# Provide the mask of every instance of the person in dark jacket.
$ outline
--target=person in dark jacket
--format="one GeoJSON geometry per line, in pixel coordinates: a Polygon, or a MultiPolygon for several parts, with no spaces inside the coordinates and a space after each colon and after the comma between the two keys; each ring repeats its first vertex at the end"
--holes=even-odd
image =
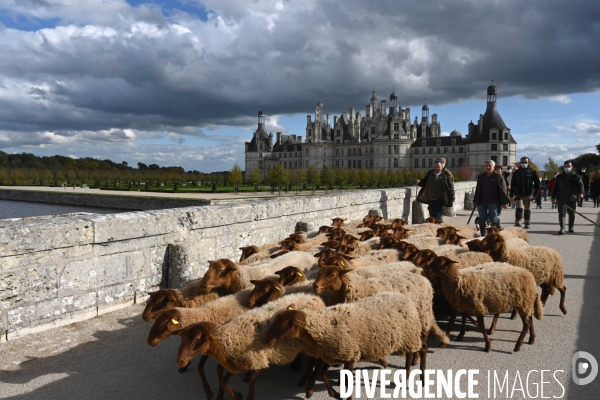
{"type": "Polygon", "coordinates": [[[510,200],[507,194],[506,182],[501,173],[497,173],[494,169],[496,163],[492,160],[488,160],[485,164],[486,171],[480,174],[477,178],[477,182],[473,204],[477,208],[479,215],[479,221],[480,235],[485,237],[486,231],[486,221],[489,215],[492,225],[501,228],[498,216],[498,212],[500,208],[506,208],[510,200]]]}
{"type": "MultiPolygon", "coordinates": [[[[508,203],[510,206],[510,198],[509,193],[510,187],[507,179],[507,175],[503,172],[502,167],[503,166],[497,165],[495,167],[495,172],[504,179],[506,187],[506,192],[508,200],[509,198],[509,203],[508,203]]],[[[502,208],[506,208],[507,207],[502,207],[498,209],[498,216],[502,215],[501,214],[502,208]]]]}
{"type": "Polygon", "coordinates": [[[589,176],[586,172],[586,166],[582,166],[579,173],[578,174],[581,179],[584,186],[584,194],[584,198],[579,199],[579,206],[582,207],[583,205],[583,201],[585,197],[585,201],[587,202],[589,198],[589,176]]]}
{"type": "Polygon", "coordinates": [[[434,165],[434,169],[430,170],[422,180],[417,180],[416,184],[422,188],[417,195],[417,201],[428,204],[429,216],[437,219],[442,220],[442,213],[443,207],[452,207],[455,199],[453,176],[451,172],[445,168],[446,158],[436,159],[434,165]]]}
{"type": "Polygon", "coordinates": [[[573,227],[575,219],[575,211],[578,200],[583,198],[584,188],[583,183],[579,175],[572,171],[572,163],[569,161],[564,161],[564,172],[558,175],[554,184],[551,199],[552,203],[558,203],[559,222],[560,228],[558,235],[565,235],[564,222],[565,215],[568,211],[569,217],[568,226],[569,228],[568,233],[574,233],[573,227]]]}
{"type": "Polygon", "coordinates": [[[522,219],[524,218],[524,228],[529,229],[531,217],[531,211],[530,207],[533,196],[538,193],[540,184],[536,171],[529,166],[529,157],[522,157],[520,161],[520,166],[514,173],[512,179],[510,193],[511,199],[516,203],[515,222],[515,226],[520,227],[522,219]]]}
{"type": "Polygon", "coordinates": [[[594,208],[598,206],[599,208],[600,206],[600,170],[595,171],[590,177],[590,195],[594,204],[594,208]]]}

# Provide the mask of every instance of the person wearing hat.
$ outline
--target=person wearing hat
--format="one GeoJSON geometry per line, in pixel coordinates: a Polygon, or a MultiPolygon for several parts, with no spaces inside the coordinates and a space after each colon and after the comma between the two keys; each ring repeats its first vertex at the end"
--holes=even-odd
{"type": "Polygon", "coordinates": [[[530,159],[527,157],[521,157],[519,168],[515,171],[511,182],[510,195],[511,199],[516,205],[515,222],[515,226],[521,227],[521,222],[524,218],[524,228],[529,228],[531,219],[531,211],[530,207],[534,194],[537,195],[540,185],[540,181],[535,170],[529,166],[530,159]]]}
{"type": "Polygon", "coordinates": [[[564,172],[558,175],[552,190],[551,199],[552,204],[557,204],[559,219],[559,223],[560,229],[558,235],[565,235],[565,216],[568,212],[568,233],[574,233],[575,210],[577,206],[577,202],[584,198],[584,185],[580,177],[576,172],[572,170],[572,161],[564,161],[564,172]]]}
{"type": "Polygon", "coordinates": [[[455,199],[453,176],[451,172],[445,168],[446,162],[446,158],[440,158],[435,161],[433,169],[429,171],[423,179],[415,181],[421,188],[417,196],[417,201],[428,204],[429,216],[437,219],[442,220],[442,211],[443,207],[452,207],[455,199]]]}
{"type": "Polygon", "coordinates": [[[510,200],[507,193],[506,182],[502,174],[495,171],[495,161],[489,160],[485,162],[485,172],[481,173],[477,178],[477,183],[473,202],[473,206],[478,210],[479,216],[479,228],[481,237],[486,235],[486,221],[489,217],[492,225],[501,228],[500,221],[498,217],[500,208],[506,208],[510,200]]]}

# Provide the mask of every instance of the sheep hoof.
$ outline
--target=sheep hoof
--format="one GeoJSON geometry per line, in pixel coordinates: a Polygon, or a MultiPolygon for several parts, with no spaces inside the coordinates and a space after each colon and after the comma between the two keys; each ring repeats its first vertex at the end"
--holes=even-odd
{"type": "Polygon", "coordinates": [[[462,341],[464,336],[463,334],[459,334],[456,339],[456,341],[462,341]]]}
{"type": "Polygon", "coordinates": [[[182,373],[186,372],[189,364],[185,366],[178,369],[179,374],[180,373],[182,373]]]}
{"type": "Polygon", "coordinates": [[[312,397],[312,396],[314,392],[312,389],[311,390],[307,390],[306,393],[306,397],[307,399],[311,397],[312,397]]]}
{"type": "Polygon", "coordinates": [[[567,311],[565,307],[563,306],[561,307],[560,308],[561,312],[565,315],[567,314],[567,311]]]}
{"type": "Polygon", "coordinates": [[[207,394],[206,392],[206,396],[208,400],[212,399],[213,395],[213,392],[208,392],[207,394]]]}
{"type": "Polygon", "coordinates": [[[243,400],[243,395],[241,393],[237,392],[234,391],[235,400],[243,400]]]}
{"type": "Polygon", "coordinates": [[[489,334],[487,335],[492,335],[493,331],[492,328],[489,328],[487,332],[489,334]]]}

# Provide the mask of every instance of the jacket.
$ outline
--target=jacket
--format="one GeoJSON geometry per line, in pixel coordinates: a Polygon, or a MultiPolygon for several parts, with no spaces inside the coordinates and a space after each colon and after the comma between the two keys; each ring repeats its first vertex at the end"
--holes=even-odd
{"type": "MultiPolygon", "coordinates": [[[[506,183],[505,178],[501,175],[499,175],[497,180],[499,191],[499,195],[498,204],[502,205],[507,204],[511,201],[507,194],[506,183]]],[[[480,204],[480,200],[482,193],[482,180],[486,173],[484,172],[477,176],[477,183],[473,202],[476,204],[480,204]]]]}
{"type": "MultiPolygon", "coordinates": [[[[452,207],[455,200],[455,194],[454,187],[453,176],[451,172],[444,168],[442,171],[442,175],[444,190],[444,207],[452,207]]],[[[417,196],[417,201],[424,203],[428,203],[429,201],[426,188],[428,183],[431,176],[434,176],[435,180],[435,173],[432,168],[426,175],[418,184],[421,188],[417,196]]]]}
{"type": "Polygon", "coordinates": [[[513,173],[513,177],[511,183],[510,196],[528,197],[529,196],[537,195],[540,185],[540,181],[537,175],[536,171],[529,167],[527,168],[519,168],[513,173]]]}
{"type": "Polygon", "coordinates": [[[589,188],[589,176],[587,172],[578,172],[577,174],[579,175],[581,179],[584,186],[585,192],[586,190],[586,193],[589,188]]]}
{"type": "Polygon", "coordinates": [[[583,183],[579,175],[574,172],[564,173],[557,175],[553,188],[551,198],[555,199],[559,202],[574,202],[578,200],[578,196],[584,193],[584,188],[583,183]]]}

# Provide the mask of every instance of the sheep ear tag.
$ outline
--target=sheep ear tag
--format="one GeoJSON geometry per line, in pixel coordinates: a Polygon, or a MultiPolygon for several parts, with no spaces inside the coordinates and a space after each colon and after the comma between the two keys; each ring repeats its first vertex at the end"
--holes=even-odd
{"type": "Polygon", "coordinates": [[[302,273],[298,272],[296,272],[298,276],[302,277],[304,275],[302,273]]]}
{"type": "Polygon", "coordinates": [[[171,320],[172,324],[177,325],[181,324],[177,321],[178,320],[173,319],[171,320]]]}
{"type": "Polygon", "coordinates": [[[295,310],[292,306],[288,306],[287,309],[289,311],[294,311],[295,310]]]}
{"type": "Polygon", "coordinates": [[[280,291],[282,290],[280,288],[275,286],[275,290],[280,291]]]}
{"type": "Polygon", "coordinates": [[[208,336],[209,339],[214,340],[215,340],[214,336],[213,335],[209,333],[208,336]]]}

